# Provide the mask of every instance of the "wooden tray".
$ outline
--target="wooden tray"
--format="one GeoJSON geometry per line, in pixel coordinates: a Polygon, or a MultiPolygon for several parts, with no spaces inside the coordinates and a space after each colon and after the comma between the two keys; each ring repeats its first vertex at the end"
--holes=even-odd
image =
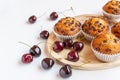
{"type": "MultiPolygon", "coordinates": [[[[53,32],[52,32],[49,37],[47,41],[47,48],[49,53],[49,57],[50,56],[60,62],[64,64],[68,64],[71,65],[72,68],[76,69],[91,70],[105,69],[114,67],[119,66],[120,66],[120,58],[117,60],[113,62],[106,63],[98,60],[93,53],[90,47],[90,42],[88,42],[84,39],[82,40],[84,43],[84,47],[82,51],[80,52],[79,53],[80,58],[79,61],[75,62],[73,62],[66,60],[66,57],[69,51],[70,51],[69,49],[65,49],[59,53],[54,52],[52,49],[52,43],[53,45],[54,41],[59,40],[54,34],[53,32]]],[[[91,15],[87,14],[85,15],[81,15],[74,18],[78,19],[81,23],[84,23],[85,20],[91,17],[95,17],[95,16],[99,17],[104,18],[103,16],[99,15],[91,15]]],[[[116,21],[112,21],[105,19],[110,23],[111,23],[110,25],[114,24],[115,22],[116,21]]],[[[76,40],[75,38],[74,41],[78,40],[82,37],[79,36],[76,40]]]]}

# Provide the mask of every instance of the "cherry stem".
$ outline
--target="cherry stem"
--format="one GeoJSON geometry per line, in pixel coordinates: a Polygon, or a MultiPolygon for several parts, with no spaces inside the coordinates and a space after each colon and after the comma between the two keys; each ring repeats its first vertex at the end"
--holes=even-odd
{"type": "Polygon", "coordinates": [[[61,12],[57,12],[63,15],[63,16],[67,16],[61,12]]]}
{"type": "Polygon", "coordinates": [[[71,9],[75,17],[76,14],[72,6],[71,9]]]}
{"type": "Polygon", "coordinates": [[[17,42],[23,44],[31,48],[31,46],[23,42],[17,42]]]}
{"type": "MultiPolygon", "coordinates": [[[[38,45],[42,43],[47,43],[49,42],[40,42],[36,45],[38,45]]],[[[48,43],[50,44],[52,44],[52,43],[48,43]]]]}
{"type": "Polygon", "coordinates": [[[70,9],[67,9],[63,11],[59,12],[57,12],[65,16],[67,15],[63,14],[63,13],[67,11],[73,10],[71,11],[75,14],[73,15],[76,15],[73,8],[71,6],[70,9]]]}
{"type": "Polygon", "coordinates": [[[46,12],[45,12],[40,16],[36,18],[41,18],[42,16],[46,14],[46,12]]]}

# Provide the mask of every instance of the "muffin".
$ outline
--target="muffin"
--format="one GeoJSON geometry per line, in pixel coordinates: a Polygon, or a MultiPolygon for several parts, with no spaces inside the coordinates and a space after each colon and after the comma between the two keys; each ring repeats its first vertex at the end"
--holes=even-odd
{"type": "Polygon", "coordinates": [[[120,39],[120,22],[116,23],[111,29],[111,32],[117,37],[120,39]]]}
{"type": "Polygon", "coordinates": [[[120,17],[120,1],[112,0],[114,1],[110,1],[103,6],[103,14],[107,17],[113,19],[119,19],[120,17]]]}
{"type": "Polygon", "coordinates": [[[116,58],[120,56],[120,40],[116,37],[114,37],[116,36],[110,33],[105,33],[107,34],[101,34],[94,39],[91,44],[91,48],[93,51],[96,57],[101,60],[107,62],[114,61],[116,59],[118,59],[116,58]]]}
{"type": "Polygon", "coordinates": [[[61,39],[71,39],[77,37],[80,32],[81,28],[81,23],[79,21],[72,17],[66,17],[64,18],[63,18],[60,20],[55,24],[53,32],[55,33],[55,35],[61,39]]]}
{"type": "Polygon", "coordinates": [[[108,23],[104,20],[100,18],[94,17],[95,18],[91,18],[87,20],[86,20],[82,26],[82,32],[86,39],[90,41],[92,41],[94,38],[102,33],[104,33],[108,32],[108,23]]]}

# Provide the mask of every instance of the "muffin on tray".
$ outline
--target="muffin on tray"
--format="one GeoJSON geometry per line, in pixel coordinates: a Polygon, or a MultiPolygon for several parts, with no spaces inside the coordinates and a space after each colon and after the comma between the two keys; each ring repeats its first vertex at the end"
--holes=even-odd
{"type": "Polygon", "coordinates": [[[55,35],[61,39],[69,39],[76,38],[80,33],[81,27],[81,23],[79,21],[72,17],[66,17],[64,18],[63,18],[60,20],[55,24],[53,32],[55,33],[55,35]]]}
{"type": "Polygon", "coordinates": [[[116,23],[111,29],[111,32],[117,37],[120,39],[120,22],[116,23]]]}
{"type": "Polygon", "coordinates": [[[120,17],[120,1],[116,0],[111,0],[113,1],[110,1],[103,6],[103,14],[107,17],[113,19],[119,19],[120,17]]]}
{"type": "Polygon", "coordinates": [[[110,33],[105,33],[107,34],[101,34],[94,39],[91,44],[91,48],[94,53],[96,57],[102,61],[109,62],[116,60],[118,56],[119,58],[120,54],[120,40],[116,37],[114,37],[116,36],[110,33]]]}
{"type": "Polygon", "coordinates": [[[85,21],[82,27],[82,30],[81,30],[83,34],[87,40],[92,41],[94,38],[102,33],[104,33],[108,32],[108,23],[104,20],[100,18],[94,17],[95,18],[91,18],[85,21]]]}

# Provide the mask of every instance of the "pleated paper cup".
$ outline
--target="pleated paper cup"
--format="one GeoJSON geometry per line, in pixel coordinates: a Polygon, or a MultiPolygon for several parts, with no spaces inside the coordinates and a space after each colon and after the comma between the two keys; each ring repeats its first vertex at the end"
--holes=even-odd
{"type": "Polygon", "coordinates": [[[80,31],[74,35],[70,36],[67,36],[61,35],[57,33],[53,30],[53,31],[56,36],[57,37],[61,39],[61,40],[72,39],[77,38],[77,36],[81,34],[81,31],[80,31]]]}
{"type": "Polygon", "coordinates": [[[92,46],[92,42],[91,44],[91,48],[96,57],[100,60],[106,62],[110,62],[115,61],[119,56],[120,58],[120,53],[112,54],[108,54],[102,53],[98,51],[96,51],[92,46]]]}
{"type": "Polygon", "coordinates": [[[95,37],[90,35],[86,33],[81,29],[82,34],[84,35],[85,39],[91,42],[95,37]]]}
{"type": "Polygon", "coordinates": [[[120,15],[118,15],[107,13],[107,12],[103,10],[103,15],[111,19],[115,20],[119,20],[120,19],[120,15]]]}

